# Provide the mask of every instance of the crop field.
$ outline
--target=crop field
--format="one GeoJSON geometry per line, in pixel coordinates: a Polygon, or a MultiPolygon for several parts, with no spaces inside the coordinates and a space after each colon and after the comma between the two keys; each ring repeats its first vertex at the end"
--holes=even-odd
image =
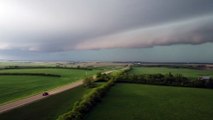
{"type": "Polygon", "coordinates": [[[45,68],[47,69],[18,69],[4,70],[0,70],[0,73],[41,73],[52,74],[61,75],[61,77],[38,76],[32,76],[26,75],[28,76],[22,75],[24,76],[10,75],[0,75],[0,104],[9,101],[17,99],[45,91],[51,89],[55,88],[59,86],[79,80],[85,78],[86,76],[90,76],[96,74],[96,73],[101,70],[87,70],[67,69],[59,69],[53,68],[49,69],[45,68]]]}
{"type": "Polygon", "coordinates": [[[138,74],[154,74],[158,73],[167,74],[170,72],[173,74],[181,74],[187,77],[192,78],[198,78],[200,76],[212,76],[213,78],[213,70],[198,70],[194,69],[178,68],[174,68],[158,67],[133,67],[133,70],[129,73],[138,74]]]}
{"type": "Polygon", "coordinates": [[[213,90],[209,89],[188,88],[178,87],[158,86],[135,84],[116,84],[109,92],[106,97],[102,100],[103,101],[99,104],[87,115],[86,120],[209,120],[212,118],[213,110],[213,90]]]}
{"type": "Polygon", "coordinates": [[[61,114],[62,114],[72,108],[73,104],[78,100],[85,94],[91,90],[92,89],[87,89],[81,86],[67,91],[57,94],[33,103],[13,110],[2,114],[0,114],[0,120],[54,120],[61,114]]]}

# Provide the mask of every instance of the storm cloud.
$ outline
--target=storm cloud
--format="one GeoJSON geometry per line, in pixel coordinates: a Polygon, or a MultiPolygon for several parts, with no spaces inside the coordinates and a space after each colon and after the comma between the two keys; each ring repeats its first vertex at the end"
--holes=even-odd
{"type": "Polygon", "coordinates": [[[125,48],[144,48],[156,46],[166,46],[178,44],[200,44],[209,42],[213,42],[213,0],[129,0],[91,0],[87,1],[83,0],[7,0],[0,0],[0,50],[4,51],[7,50],[36,51],[45,52],[54,52],[78,50],[125,48]]]}
{"type": "Polygon", "coordinates": [[[102,37],[90,40],[85,41],[87,42],[79,43],[76,47],[76,49],[101,49],[122,48],[144,48],[156,46],[164,46],[178,44],[200,44],[209,42],[213,42],[213,16],[209,16],[205,17],[194,19],[187,20],[163,25],[145,28],[137,29],[132,30],[120,33],[102,37]]]}

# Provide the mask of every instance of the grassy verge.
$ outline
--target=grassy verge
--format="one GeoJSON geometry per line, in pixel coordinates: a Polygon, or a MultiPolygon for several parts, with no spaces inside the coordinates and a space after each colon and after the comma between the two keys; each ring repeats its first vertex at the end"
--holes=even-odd
{"type": "Polygon", "coordinates": [[[213,110],[213,91],[209,89],[189,88],[174,87],[158,86],[147,85],[131,84],[116,84],[109,92],[106,97],[102,100],[101,104],[99,104],[87,115],[86,120],[209,120],[212,118],[213,110]]]}

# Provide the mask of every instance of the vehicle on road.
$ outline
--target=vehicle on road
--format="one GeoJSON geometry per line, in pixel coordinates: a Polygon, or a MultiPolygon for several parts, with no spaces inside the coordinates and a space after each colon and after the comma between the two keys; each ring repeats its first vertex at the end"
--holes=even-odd
{"type": "Polygon", "coordinates": [[[47,92],[45,92],[41,95],[44,96],[48,96],[50,94],[47,92]]]}

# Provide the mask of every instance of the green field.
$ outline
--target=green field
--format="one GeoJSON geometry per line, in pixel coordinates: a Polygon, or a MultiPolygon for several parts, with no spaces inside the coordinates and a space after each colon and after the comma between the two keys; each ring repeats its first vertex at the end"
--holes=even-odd
{"type": "Polygon", "coordinates": [[[170,72],[173,74],[181,74],[187,77],[194,78],[198,78],[200,76],[212,76],[213,78],[213,70],[198,70],[194,69],[178,68],[174,68],[158,67],[133,67],[133,70],[129,73],[138,74],[154,74],[158,73],[167,74],[170,72]]]}
{"type": "Polygon", "coordinates": [[[53,96],[51,96],[47,98],[36,102],[23,107],[16,109],[13,110],[3,114],[0,114],[0,120],[55,120],[59,115],[64,113],[71,109],[75,101],[79,100],[82,96],[91,90],[92,89],[87,89],[81,86],[76,88],[75,88],[53,96]]]}
{"type": "Polygon", "coordinates": [[[96,74],[96,73],[101,70],[88,70],[66,69],[61,69],[55,68],[49,69],[45,68],[47,69],[18,69],[4,70],[0,70],[0,73],[45,73],[61,75],[61,78],[55,77],[30,76],[26,76],[6,75],[0,76],[0,104],[8,101],[13,100],[31,95],[45,91],[62,85],[76,81],[82,79],[86,77],[86,75],[89,76],[96,74]]]}
{"type": "Polygon", "coordinates": [[[130,84],[116,84],[110,91],[104,99],[90,112],[86,118],[86,120],[211,120],[213,113],[213,90],[209,89],[185,88],[177,87],[155,86],[148,85],[130,84]]]}

